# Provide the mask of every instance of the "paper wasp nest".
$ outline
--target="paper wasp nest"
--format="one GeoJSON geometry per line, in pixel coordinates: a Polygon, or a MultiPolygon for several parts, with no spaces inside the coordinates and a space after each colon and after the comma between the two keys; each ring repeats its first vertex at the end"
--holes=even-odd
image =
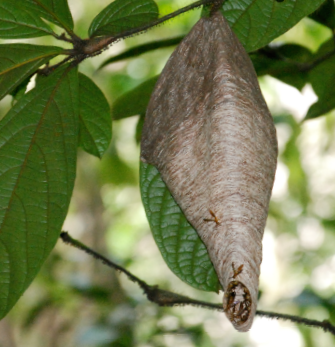
{"type": "Polygon", "coordinates": [[[176,201],[205,244],[224,291],[223,305],[227,316],[237,330],[246,331],[250,328],[256,311],[260,266],[262,259],[262,240],[276,168],[277,148],[276,133],[272,118],[262,96],[253,66],[246,52],[222,15],[217,11],[209,18],[202,18],[180,44],[170,58],[157,83],[148,107],[143,131],[141,147],[141,160],[151,164],[157,168],[176,201]]]}

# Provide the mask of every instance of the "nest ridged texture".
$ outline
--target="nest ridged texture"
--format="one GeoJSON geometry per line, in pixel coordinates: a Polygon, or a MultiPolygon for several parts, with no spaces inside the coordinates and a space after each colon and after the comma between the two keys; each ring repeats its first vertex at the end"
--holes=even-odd
{"type": "Polygon", "coordinates": [[[210,17],[200,19],[170,57],[157,83],[148,107],[141,141],[141,160],[155,166],[188,220],[195,229],[206,246],[222,286],[226,291],[223,304],[227,315],[237,330],[246,331],[250,328],[256,311],[262,249],[262,240],[275,173],[277,157],[277,139],[272,117],[262,96],[255,71],[247,53],[221,13],[217,12],[210,17]]]}

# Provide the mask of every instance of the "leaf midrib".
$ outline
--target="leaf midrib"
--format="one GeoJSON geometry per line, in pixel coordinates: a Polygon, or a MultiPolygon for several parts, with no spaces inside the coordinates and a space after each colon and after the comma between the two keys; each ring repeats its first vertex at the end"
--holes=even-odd
{"type": "MultiPolygon", "coordinates": [[[[42,59],[46,58],[50,56],[56,55],[59,53],[55,52],[53,53],[51,53],[39,56],[35,58],[33,58],[29,60],[25,60],[24,62],[18,63],[12,67],[8,68],[8,69],[1,72],[0,71],[0,76],[7,73],[20,67],[28,64],[39,60],[42,59]]],[[[1,58],[0,56],[0,60],[1,62],[1,58]]]]}
{"type": "MultiPolygon", "coordinates": [[[[16,179],[16,182],[13,188],[10,199],[9,200],[8,207],[6,208],[7,212],[9,210],[13,200],[13,197],[16,193],[16,191],[20,182],[20,178],[22,177],[22,173],[24,170],[27,164],[28,159],[30,155],[32,146],[35,144],[38,131],[42,125],[46,114],[54,97],[54,96],[63,80],[67,75],[69,71],[69,68],[64,71],[63,75],[59,78],[55,86],[52,91],[48,100],[38,123],[36,126],[36,129],[33,136],[32,136],[30,144],[27,149],[24,161],[22,165],[19,173],[16,179]]],[[[2,226],[4,225],[8,215],[6,212],[3,218],[3,219],[0,223],[0,233],[1,235],[2,226]]],[[[29,102],[34,102],[36,98],[34,98],[29,102]]]]}

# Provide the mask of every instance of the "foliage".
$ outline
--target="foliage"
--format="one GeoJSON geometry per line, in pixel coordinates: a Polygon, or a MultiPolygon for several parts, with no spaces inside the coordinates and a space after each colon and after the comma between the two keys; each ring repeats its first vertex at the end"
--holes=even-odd
{"type": "MultiPolygon", "coordinates": [[[[118,160],[127,172],[130,168],[126,158],[120,158],[114,143],[107,151],[111,136],[108,100],[91,79],[77,71],[76,64],[70,63],[57,68],[49,76],[44,76],[45,69],[38,74],[35,87],[16,99],[12,108],[0,122],[1,140],[0,185],[1,189],[0,228],[1,249],[0,254],[0,316],[4,317],[15,304],[39,271],[55,244],[68,209],[74,183],[78,146],[100,158],[106,153],[101,165],[108,169],[107,160],[113,157],[112,165],[118,160]]],[[[319,117],[335,108],[333,76],[334,38],[325,41],[315,53],[304,45],[304,41],[274,46],[270,42],[298,23],[304,17],[309,16],[331,30],[335,29],[334,4],[332,0],[287,0],[283,2],[256,0],[243,1],[227,0],[223,8],[223,12],[251,56],[259,76],[270,75],[301,90],[310,82],[319,99],[307,112],[306,119],[319,117]]],[[[0,39],[21,39],[49,36],[59,40],[51,44],[6,43],[0,44],[0,99],[9,94],[16,94],[18,88],[24,90],[39,68],[59,63],[62,58],[73,57],[72,62],[79,58],[63,45],[62,38],[78,42],[67,1],[37,0],[26,0],[12,1],[3,0],[0,5],[0,39]],[[67,33],[63,36],[58,34],[60,29],[67,33]]],[[[155,20],[158,15],[157,4],[148,0],[121,1],[117,0],[108,5],[87,26],[91,37],[96,40],[122,33],[155,20]]],[[[310,208],[311,192],[306,189],[306,177],[296,145],[300,127],[291,116],[276,116],[277,123],[290,129],[290,138],[281,154],[283,160],[289,169],[290,206],[298,206],[306,213],[310,208]]],[[[184,259],[183,268],[188,269],[199,263],[206,263],[207,252],[192,252],[200,247],[199,240],[185,252],[179,237],[162,240],[161,250],[165,260],[172,270],[189,284],[200,283],[197,288],[216,291],[215,277],[211,276],[209,288],[194,275],[180,276],[181,263],[175,259],[184,259]],[[171,258],[164,254],[164,249],[173,244],[171,258]],[[187,260],[187,254],[195,254],[187,260]]],[[[142,114],[138,127],[140,131],[146,104],[154,85],[155,78],[151,79],[158,71],[154,71],[142,85],[135,90],[130,90],[135,85],[122,83],[124,93],[119,99],[112,102],[112,113],[116,120],[142,114]]],[[[284,211],[285,207],[283,201],[274,201],[271,207],[269,223],[276,219],[276,230],[284,230],[291,236],[298,225],[284,211]]],[[[67,297],[76,292],[83,296],[96,299],[102,297],[113,306],[113,301],[103,289],[91,287],[84,289],[77,284],[72,283],[69,289],[62,289],[67,297]]],[[[173,47],[181,39],[173,40],[164,45],[161,39],[142,52],[135,49],[120,59],[132,59],[143,53],[155,54],[165,47],[173,47]]],[[[156,199],[166,189],[162,182],[156,186],[157,176],[153,174],[150,182],[142,167],[141,182],[146,181],[146,186],[151,186],[151,195],[156,199]]],[[[142,184],[143,199],[155,237],[164,235],[164,231],[153,228],[154,220],[149,216],[154,212],[148,207],[156,202],[144,195],[142,184]]],[[[38,313],[56,300],[65,304],[54,289],[49,289],[49,298],[33,311],[38,313]]],[[[309,266],[308,256],[299,251],[293,264],[306,273],[309,266]]],[[[171,198],[168,204],[158,208],[158,213],[168,215],[170,210],[177,211],[178,207],[171,198]]],[[[192,337],[199,346],[205,340],[204,331],[195,326],[192,337]]],[[[123,320],[125,345],[132,345],[129,341],[130,323],[123,320]]],[[[333,230],[333,216],[327,216],[321,220],[327,230],[333,230]]],[[[331,312],[333,303],[327,298],[322,298],[322,305],[327,312],[331,312]]],[[[308,296],[300,295],[296,302],[302,314],[308,310],[300,302],[308,296]]],[[[119,60],[116,55],[101,63],[107,67],[119,60]]],[[[162,334],[165,330],[152,327],[149,335],[162,334]]],[[[128,303],[122,298],[125,304],[132,313],[136,305],[135,301],[128,303]]],[[[107,88],[115,88],[118,76],[112,74],[113,81],[107,88]]],[[[183,220],[182,212],[177,212],[172,216],[177,220],[183,220]]],[[[326,236],[329,246],[333,241],[333,235],[330,231],[326,236]]],[[[51,258],[49,266],[55,266],[59,261],[51,258]]],[[[331,146],[330,134],[324,150],[331,146]]],[[[330,246],[325,252],[328,256],[332,255],[330,246]]],[[[81,164],[79,169],[86,170],[86,165],[81,164]]],[[[43,276],[47,277],[47,270],[43,269],[43,276]]],[[[102,172],[103,177],[108,177],[108,172],[102,172]]],[[[177,35],[188,33],[185,29],[177,35]]],[[[118,172],[118,165],[112,169],[118,172]]],[[[119,239],[122,248],[122,234],[119,239]]]]}

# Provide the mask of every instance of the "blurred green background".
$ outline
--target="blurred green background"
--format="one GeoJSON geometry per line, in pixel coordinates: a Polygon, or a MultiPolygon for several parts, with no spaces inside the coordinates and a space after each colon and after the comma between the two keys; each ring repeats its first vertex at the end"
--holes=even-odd
{"type": "MultiPolygon", "coordinates": [[[[319,330],[302,327],[289,323],[257,318],[249,333],[237,333],[222,313],[189,307],[171,308],[160,308],[146,300],[139,288],[125,278],[81,252],[59,241],[37,278],[7,317],[0,322],[0,347],[7,347],[88,347],[127,346],[146,347],[181,346],[186,347],[201,346],[205,347],[242,346],[273,347],[334,346],[335,339],[319,330]]],[[[309,107],[317,99],[310,85],[306,85],[301,92],[269,76],[260,77],[261,87],[276,124],[279,144],[279,162],[268,221],[263,240],[263,262],[261,272],[259,309],[293,314],[320,320],[329,319],[335,324],[335,112],[301,123],[309,107]]],[[[64,228],[74,237],[120,264],[150,284],[157,284],[162,288],[203,300],[222,302],[221,296],[195,290],[180,281],[165,264],[152,238],[141,201],[138,184],[139,147],[135,140],[138,116],[114,122],[112,143],[101,161],[79,149],[77,179],[70,209],[64,228]]],[[[200,10],[194,10],[144,34],[119,42],[101,55],[85,61],[80,67],[81,71],[91,77],[104,92],[111,104],[121,95],[160,72],[174,48],[162,49],[107,66],[97,72],[98,66],[109,57],[142,43],[186,34],[200,17],[200,10]]],[[[279,43],[297,43],[316,51],[320,45],[331,37],[331,31],[309,19],[305,19],[275,42],[279,43]]],[[[90,21],[108,4],[109,0],[69,0],[76,25],[76,33],[85,38],[90,21]]],[[[161,16],[186,5],[191,1],[159,0],[161,16]]],[[[4,116],[12,101],[7,96],[0,105],[0,116],[4,116]]],[[[43,44],[56,44],[50,37],[25,41],[43,44]]]]}

